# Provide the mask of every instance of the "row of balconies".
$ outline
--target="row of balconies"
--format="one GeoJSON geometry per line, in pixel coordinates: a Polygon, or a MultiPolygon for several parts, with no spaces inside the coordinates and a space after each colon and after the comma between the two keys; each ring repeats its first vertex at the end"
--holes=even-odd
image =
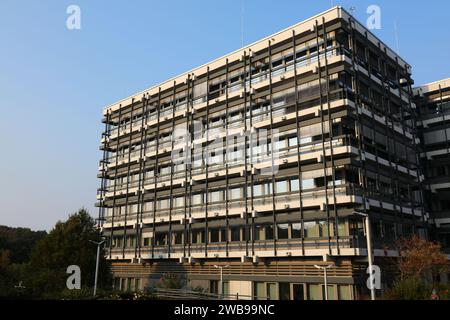
{"type": "MultiPolygon", "coordinates": [[[[180,208],[151,210],[144,212],[140,216],[136,213],[131,213],[126,216],[110,216],[106,217],[106,221],[103,225],[103,229],[107,229],[128,226],[135,227],[136,223],[150,225],[170,222],[184,224],[185,222],[190,223],[194,223],[209,218],[219,218],[234,217],[245,218],[247,209],[250,217],[256,218],[260,216],[273,211],[282,212],[300,208],[300,198],[297,192],[292,194],[275,195],[275,202],[273,202],[272,196],[260,197],[254,198],[253,202],[241,200],[209,204],[195,205],[186,209],[184,207],[180,208]]],[[[301,198],[301,206],[303,209],[308,208],[317,208],[325,212],[327,201],[329,206],[340,205],[354,205],[359,206],[364,204],[361,190],[357,191],[355,187],[342,183],[337,183],[334,193],[332,189],[324,190],[303,191],[301,198]],[[325,200],[325,194],[329,196],[325,200]]],[[[407,214],[421,217],[423,213],[421,207],[410,202],[404,202],[400,204],[397,200],[390,202],[373,197],[366,200],[366,209],[374,208],[407,214]]]]}
{"type": "MultiPolygon", "coordinates": [[[[98,195],[97,199],[108,198],[129,194],[137,194],[139,191],[144,192],[156,189],[166,188],[172,184],[172,186],[183,186],[187,183],[191,184],[226,176],[237,175],[243,176],[247,170],[254,174],[274,170],[280,166],[292,163],[297,163],[299,158],[303,161],[315,159],[319,162],[323,162],[323,146],[321,142],[301,147],[299,154],[296,147],[291,147],[280,151],[274,159],[274,167],[272,167],[272,160],[270,154],[253,158],[252,164],[245,169],[244,161],[240,161],[226,165],[218,164],[206,166],[202,165],[198,168],[193,168],[186,181],[186,171],[175,172],[145,180],[139,189],[140,181],[135,181],[116,186],[112,185],[108,186],[107,191],[103,190],[98,195]]],[[[418,174],[417,170],[410,169],[367,152],[362,152],[362,160],[368,159],[387,167],[391,167],[400,172],[406,174],[423,181],[424,177],[418,174]]],[[[332,140],[333,156],[349,153],[355,155],[359,155],[358,149],[352,146],[348,137],[332,140]]],[[[325,156],[330,156],[332,150],[328,141],[325,145],[325,156]]]]}
{"type": "MultiPolygon", "coordinates": [[[[258,263],[263,260],[260,259],[276,257],[302,257],[309,256],[324,257],[331,254],[331,256],[366,256],[366,238],[357,236],[345,236],[338,239],[332,236],[329,240],[324,238],[287,240],[277,240],[275,245],[274,240],[240,242],[220,243],[207,244],[176,245],[161,247],[157,247],[153,248],[153,255],[151,247],[144,247],[140,249],[140,253],[139,260],[176,259],[180,262],[196,263],[197,259],[240,258],[242,262],[247,261],[258,263]]],[[[106,248],[106,254],[108,259],[117,260],[130,260],[135,261],[137,250],[133,248],[124,249],[120,248],[106,248]]],[[[376,246],[374,252],[374,256],[396,256],[397,252],[389,250],[381,246],[376,246]]]]}
{"type": "MultiPolygon", "coordinates": [[[[159,141],[158,149],[156,149],[156,144],[149,146],[145,152],[138,150],[133,151],[133,152],[107,158],[105,168],[103,165],[99,168],[101,171],[107,168],[113,168],[117,165],[120,166],[128,163],[128,158],[130,158],[130,162],[137,162],[141,157],[141,151],[144,158],[152,158],[158,155],[164,154],[181,149],[186,148],[186,142],[173,143],[170,137],[159,141]]],[[[241,128],[244,127],[244,122],[235,124],[234,129],[226,129],[222,127],[209,129],[207,135],[200,139],[194,140],[192,144],[188,142],[188,146],[205,143],[231,135],[243,135],[245,131],[241,128]]],[[[358,107],[358,112],[374,119],[381,124],[391,126],[392,122],[386,120],[385,116],[381,117],[364,107],[358,107]]],[[[273,118],[273,123],[275,124],[296,118],[296,112],[285,114],[273,118]]],[[[335,101],[331,103],[330,108],[337,108],[347,105],[354,108],[354,103],[349,100],[345,99],[343,100],[335,101]]],[[[254,123],[252,128],[258,129],[270,126],[270,119],[260,116],[260,121],[254,123]]],[[[320,106],[309,108],[299,112],[300,117],[314,112],[315,116],[320,113],[320,106]]],[[[403,129],[399,124],[393,124],[394,130],[399,134],[403,134],[403,129]]],[[[413,137],[409,130],[405,130],[405,136],[412,140],[413,137]]],[[[420,143],[417,137],[415,143],[420,143]]]]}

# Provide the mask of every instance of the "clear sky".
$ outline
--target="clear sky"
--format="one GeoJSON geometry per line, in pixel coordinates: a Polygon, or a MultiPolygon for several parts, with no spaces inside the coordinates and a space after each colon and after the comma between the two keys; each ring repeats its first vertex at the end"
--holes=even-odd
{"type": "Polygon", "coordinates": [[[355,14],[364,24],[367,19],[366,9],[371,3],[381,7],[382,29],[373,32],[393,49],[397,48],[394,31],[396,21],[401,56],[412,65],[416,85],[450,77],[450,43],[449,38],[450,0],[411,1],[373,0],[368,1],[292,0],[240,0],[228,1],[194,0],[137,1],[63,0],[44,1],[0,0],[0,224],[30,227],[34,229],[50,229],[55,222],[82,207],[87,208],[95,217],[98,210],[94,208],[96,189],[100,182],[96,177],[101,153],[98,148],[102,129],[100,112],[104,106],[237,49],[241,46],[241,11],[244,18],[244,43],[248,44],[330,8],[332,3],[347,8],[356,7],[355,14]],[[67,7],[76,3],[81,9],[81,30],[66,29],[67,7]]]}

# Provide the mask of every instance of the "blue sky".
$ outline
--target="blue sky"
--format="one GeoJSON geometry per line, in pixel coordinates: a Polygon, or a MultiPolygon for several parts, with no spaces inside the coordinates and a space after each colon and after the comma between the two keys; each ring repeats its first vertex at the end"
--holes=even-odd
{"type": "Polygon", "coordinates": [[[97,212],[93,205],[99,181],[96,177],[101,154],[98,148],[102,127],[100,123],[102,108],[106,105],[239,48],[241,44],[241,10],[244,14],[244,44],[250,43],[330,8],[332,2],[347,8],[356,7],[355,14],[364,24],[367,18],[366,8],[373,3],[381,7],[382,29],[373,32],[395,50],[394,21],[397,23],[401,56],[412,65],[416,85],[449,77],[450,65],[450,45],[448,21],[450,17],[450,2],[446,0],[414,1],[398,1],[376,0],[367,1],[293,0],[237,0],[233,1],[181,0],[150,1],[50,0],[44,1],[0,0],[0,224],[30,227],[34,229],[49,229],[58,220],[84,206],[95,216],[97,212]],[[67,30],[66,25],[66,9],[71,3],[81,7],[81,30],[67,30]]]}

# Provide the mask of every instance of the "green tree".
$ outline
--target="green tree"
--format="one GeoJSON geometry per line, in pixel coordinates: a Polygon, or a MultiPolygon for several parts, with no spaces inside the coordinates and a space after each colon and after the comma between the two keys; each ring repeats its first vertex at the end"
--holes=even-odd
{"type": "Polygon", "coordinates": [[[5,226],[0,226],[0,251],[5,250],[10,251],[10,256],[9,258],[11,263],[22,263],[28,261],[32,250],[36,243],[38,241],[44,237],[47,233],[44,231],[33,231],[27,228],[13,228],[5,226]]]}
{"type": "MultiPolygon", "coordinates": [[[[67,221],[57,223],[50,233],[37,243],[31,255],[30,261],[26,267],[26,275],[25,285],[32,293],[35,298],[60,298],[65,291],[66,287],[66,281],[69,275],[65,273],[69,265],[78,265],[81,270],[81,287],[85,291],[93,286],[94,280],[96,256],[97,247],[89,241],[100,241],[100,236],[95,227],[95,223],[86,210],[82,209],[70,216],[67,221]]],[[[99,268],[99,287],[109,287],[111,279],[109,266],[102,253],[99,268]]]]}

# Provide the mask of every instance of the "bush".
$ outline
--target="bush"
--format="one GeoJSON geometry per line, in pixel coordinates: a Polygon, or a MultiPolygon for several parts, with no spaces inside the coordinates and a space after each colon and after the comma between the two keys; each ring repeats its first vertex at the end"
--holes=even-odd
{"type": "Polygon", "coordinates": [[[431,294],[431,290],[418,279],[416,278],[408,278],[408,279],[396,281],[393,285],[392,289],[387,294],[388,299],[399,300],[422,300],[429,299],[431,294]]]}

